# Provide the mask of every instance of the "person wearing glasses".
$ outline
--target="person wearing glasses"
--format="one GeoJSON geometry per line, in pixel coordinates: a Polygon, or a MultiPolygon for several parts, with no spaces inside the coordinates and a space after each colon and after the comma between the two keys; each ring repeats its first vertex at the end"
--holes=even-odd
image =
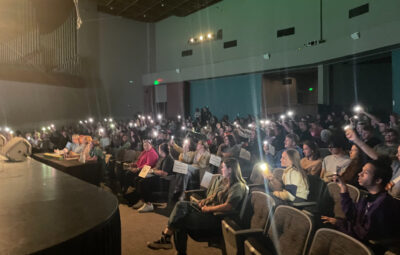
{"type": "Polygon", "coordinates": [[[334,174],[342,175],[346,170],[346,169],[351,162],[351,160],[345,152],[346,145],[344,139],[338,136],[334,136],[336,137],[332,137],[331,141],[328,146],[331,155],[327,156],[323,159],[322,166],[322,170],[320,176],[325,182],[330,182],[334,174]]]}

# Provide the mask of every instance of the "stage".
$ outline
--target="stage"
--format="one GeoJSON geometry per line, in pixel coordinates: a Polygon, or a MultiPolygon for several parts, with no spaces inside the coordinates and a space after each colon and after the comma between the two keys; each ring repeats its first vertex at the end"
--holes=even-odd
{"type": "Polygon", "coordinates": [[[121,254],[121,231],[119,211],[117,198],[112,194],[98,187],[76,178],[30,158],[23,162],[14,163],[6,162],[0,157],[0,232],[1,236],[0,249],[0,254],[29,254],[33,253],[44,254],[121,254]]]}

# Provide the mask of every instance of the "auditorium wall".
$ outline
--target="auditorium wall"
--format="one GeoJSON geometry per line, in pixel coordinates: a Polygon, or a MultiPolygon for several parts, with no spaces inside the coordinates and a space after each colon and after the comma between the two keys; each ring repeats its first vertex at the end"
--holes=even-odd
{"type": "MultiPolygon", "coordinates": [[[[368,105],[369,109],[368,110],[378,114],[386,112],[387,113],[392,111],[392,69],[391,58],[390,55],[381,58],[354,62],[350,61],[345,62],[332,65],[330,69],[330,102],[332,105],[346,108],[358,102],[361,104],[368,105]]],[[[393,83],[393,89],[395,86],[393,83]]]]}
{"type": "Polygon", "coordinates": [[[156,64],[156,72],[144,75],[143,79],[145,84],[150,84],[156,79],[161,77],[167,82],[190,80],[231,75],[241,73],[247,73],[280,68],[314,64],[320,62],[396,44],[400,42],[400,33],[395,32],[400,25],[400,17],[398,13],[400,6],[400,1],[396,0],[377,1],[367,0],[351,0],[323,1],[323,38],[327,42],[317,46],[309,47],[304,46],[307,42],[320,39],[319,0],[304,0],[300,1],[284,0],[277,1],[271,0],[253,0],[249,1],[237,0],[226,0],[186,17],[171,17],[156,24],[155,36],[157,53],[156,64]],[[189,38],[210,31],[216,32],[219,28],[223,30],[223,39],[194,45],[188,45],[189,38]],[[369,12],[365,14],[349,19],[349,10],[369,2],[369,12]],[[288,36],[277,38],[277,30],[295,26],[295,34],[288,36]],[[223,42],[237,40],[237,47],[224,49],[223,42]],[[193,56],[181,57],[181,51],[193,49],[193,56]],[[361,37],[357,40],[351,39],[350,34],[360,32],[361,37]],[[266,53],[270,53],[270,59],[266,60],[262,56],[266,53]],[[179,73],[175,71],[176,67],[180,69],[179,73]]]}
{"type": "Polygon", "coordinates": [[[46,126],[52,123],[61,125],[83,117],[88,117],[89,113],[95,111],[95,106],[92,102],[93,89],[87,88],[76,88],[30,83],[6,81],[0,81],[0,126],[7,125],[15,130],[17,128],[28,128],[46,126]]]}
{"type": "Polygon", "coordinates": [[[223,117],[226,113],[232,121],[238,114],[241,117],[245,117],[249,114],[258,115],[261,109],[261,96],[262,74],[251,74],[249,75],[240,75],[229,77],[192,81],[190,84],[190,106],[191,116],[195,112],[196,108],[208,107],[213,114],[219,118],[223,117]]]}
{"type": "Polygon", "coordinates": [[[400,49],[399,49],[392,51],[392,70],[393,88],[393,92],[392,90],[393,96],[393,110],[399,114],[400,114],[400,49]]]}

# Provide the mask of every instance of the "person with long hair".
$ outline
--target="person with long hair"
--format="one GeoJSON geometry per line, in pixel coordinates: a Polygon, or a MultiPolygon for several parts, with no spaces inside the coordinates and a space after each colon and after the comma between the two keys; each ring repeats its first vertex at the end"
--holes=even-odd
{"type": "Polygon", "coordinates": [[[222,179],[216,189],[206,198],[202,200],[197,204],[187,201],[181,201],[176,204],[169,218],[167,227],[163,230],[161,238],[156,241],[147,243],[147,246],[152,249],[172,249],[171,237],[173,235],[176,251],[180,254],[186,254],[187,238],[187,234],[188,230],[193,230],[208,231],[212,232],[220,228],[220,219],[213,215],[214,212],[228,212],[238,209],[245,195],[246,189],[246,185],[241,173],[240,166],[237,160],[233,158],[228,158],[223,160],[221,165],[222,179]]]}
{"type": "MultiPolygon", "coordinates": [[[[273,194],[277,201],[277,203],[281,203],[284,204],[288,201],[293,202],[301,202],[307,200],[309,192],[309,187],[305,171],[301,168],[300,161],[300,155],[297,150],[292,149],[288,149],[282,153],[281,164],[285,169],[282,176],[282,181],[283,185],[281,190],[273,190],[273,194]]],[[[274,177],[270,176],[272,177],[268,177],[272,182],[274,177]]]]}
{"type": "Polygon", "coordinates": [[[307,140],[308,141],[304,141],[303,146],[303,152],[305,157],[301,159],[300,163],[301,167],[305,170],[308,175],[315,175],[319,176],[322,169],[322,161],[320,157],[320,154],[318,150],[318,147],[315,142],[307,140]]]}

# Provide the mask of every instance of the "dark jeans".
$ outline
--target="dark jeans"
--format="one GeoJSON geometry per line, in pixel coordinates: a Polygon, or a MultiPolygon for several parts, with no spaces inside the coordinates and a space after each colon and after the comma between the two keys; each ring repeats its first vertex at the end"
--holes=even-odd
{"type": "Polygon", "coordinates": [[[144,202],[153,202],[154,200],[152,193],[155,191],[159,191],[161,186],[160,184],[161,180],[159,176],[151,176],[153,177],[143,178],[138,177],[137,181],[135,185],[136,189],[137,194],[138,192],[138,197],[144,200],[144,202]]]}
{"type": "Polygon", "coordinates": [[[169,218],[168,224],[168,228],[174,230],[174,239],[175,247],[179,254],[186,254],[187,244],[187,237],[189,232],[194,232],[198,231],[205,232],[213,232],[216,230],[220,229],[220,220],[211,213],[203,213],[197,210],[193,207],[189,201],[179,201],[175,206],[169,218]]]}

